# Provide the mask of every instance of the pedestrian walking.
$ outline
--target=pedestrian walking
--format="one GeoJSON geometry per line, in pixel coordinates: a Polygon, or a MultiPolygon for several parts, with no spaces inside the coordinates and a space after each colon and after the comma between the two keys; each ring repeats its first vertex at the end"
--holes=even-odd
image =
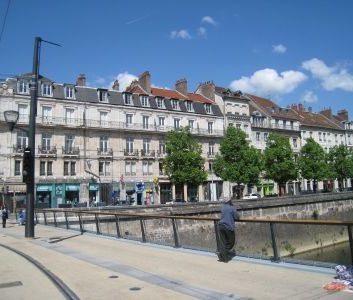
{"type": "Polygon", "coordinates": [[[235,255],[235,251],[231,249],[233,249],[235,242],[235,221],[239,220],[239,215],[231,200],[232,199],[227,199],[224,204],[221,210],[221,218],[218,224],[218,230],[220,239],[219,244],[219,248],[217,254],[219,261],[223,262],[227,262],[232,259],[235,255]]]}
{"type": "Polygon", "coordinates": [[[3,228],[6,228],[6,222],[8,218],[8,210],[6,206],[2,206],[1,210],[2,220],[2,224],[3,228]]]}

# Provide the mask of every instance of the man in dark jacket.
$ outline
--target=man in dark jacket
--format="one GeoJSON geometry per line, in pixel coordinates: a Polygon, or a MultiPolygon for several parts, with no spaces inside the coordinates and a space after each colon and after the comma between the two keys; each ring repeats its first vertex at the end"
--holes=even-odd
{"type": "Polygon", "coordinates": [[[234,249],[233,248],[235,243],[235,221],[239,220],[239,215],[237,211],[233,205],[231,199],[227,199],[224,204],[221,210],[221,218],[218,224],[219,234],[220,239],[219,248],[219,252],[217,252],[218,257],[219,261],[226,262],[230,260],[235,256],[235,252],[230,250],[234,249]]]}

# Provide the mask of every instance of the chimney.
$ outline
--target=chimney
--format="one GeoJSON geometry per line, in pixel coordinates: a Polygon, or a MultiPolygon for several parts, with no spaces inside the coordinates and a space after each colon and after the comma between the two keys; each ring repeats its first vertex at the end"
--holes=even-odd
{"type": "Polygon", "coordinates": [[[149,94],[151,94],[151,77],[149,72],[147,71],[146,71],[140,75],[138,81],[142,88],[149,94]]]}
{"type": "Polygon", "coordinates": [[[325,116],[330,119],[332,118],[332,112],[331,108],[326,108],[319,113],[325,116]]]}
{"type": "Polygon", "coordinates": [[[112,88],[113,90],[118,91],[119,91],[119,81],[116,79],[113,83],[112,88]]]}
{"type": "Polygon", "coordinates": [[[310,106],[309,108],[308,106],[308,110],[311,114],[312,112],[312,107],[310,106]]]}
{"type": "Polygon", "coordinates": [[[187,96],[188,93],[187,88],[187,81],[184,77],[184,79],[179,79],[181,80],[176,81],[175,88],[177,91],[186,96],[187,96]]]}
{"type": "Polygon", "coordinates": [[[199,85],[199,90],[201,94],[202,95],[212,100],[213,101],[215,101],[215,86],[213,82],[214,81],[208,81],[199,85]]]}
{"type": "Polygon", "coordinates": [[[344,109],[337,112],[337,117],[342,121],[348,121],[349,117],[348,115],[348,111],[344,109]]]}
{"type": "Polygon", "coordinates": [[[86,78],[85,74],[81,73],[78,77],[76,83],[77,86],[86,86],[86,78]]]}
{"type": "Polygon", "coordinates": [[[298,106],[298,111],[300,112],[304,112],[304,110],[305,112],[304,107],[302,103],[299,103],[298,106]]]}

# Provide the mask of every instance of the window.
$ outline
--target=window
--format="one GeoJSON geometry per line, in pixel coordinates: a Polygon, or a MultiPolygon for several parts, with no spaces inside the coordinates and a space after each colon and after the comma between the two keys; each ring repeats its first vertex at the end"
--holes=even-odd
{"type": "Polygon", "coordinates": [[[236,127],[237,129],[241,129],[241,124],[238,124],[237,122],[236,127]]]}
{"type": "Polygon", "coordinates": [[[335,134],[335,141],[337,144],[338,140],[338,134],[335,134]]]}
{"type": "Polygon", "coordinates": [[[28,140],[27,133],[22,131],[18,131],[20,132],[17,132],[17,148],[18,150],[26,148],[28,145],[28,140]]]}
{"type": "Polygon", "coordinates": [[[52,121],[52,107],[48,106],[43,106],[42,109],[42,115],[43,123],[51,123],[52,121]]]}
{"type": "Polygon", "coordinates": [[[149,127],[149,116],[143,116],[143,127],[144,129],[148,129],[149,127]]]}
{"type": "Polygon", "coordinates": [[[67,152],[71,152],[72,151],[74,146],[75,136],[70,134],[66,135],[65,136],[65,149],[67,152]]]}
{"type": "Polygon", "coordinates": [[[28,81],[22,80],[20,80],[17,85],[17,89],[19,94],[29,94],[29,85],[28,81]]]}
{"type": "Polygon", "coordinates": [[[207,114],[211,114],[211,105],[209,104],[205,104],[205,109],[207,114]]]}
{"type": "Polygon", "coordinates": [[[278,128],[279,126],[279,120],[276,119],[275,122],[275,127],[278,128]]]}
{"type": "Polygon", "coordinates": [[[19,118],[23,117],[27,117],[29,116],[28,105],[26,104],[18,104],[18,106],[19,118]]]}
{"type": "Polygon", "coordinates": [[[134,148],[133,146],[134,142],[133,138],[129,137],[126,140],[126,149],[127,153],[132,154],[133,152],[133,148],[134,148]]]}
{"type": "Polygon", "coordinates": [[[42,141],[41,146],[42,144],[42,150],[47,151],[49,151],[51,147],[51,143],[52,135],[47,133],[43,133],[42,136],[42,141]]]}
{"type": "Polygon", "coordinates": [[[72,176],[76,175],[76,162],[74,161],[64,161],[64,176],[72,176]]]}
{"type": "Polygon", "coordinates": [[[267,142],[268,138],[268,133],[264,133],[264,141],[267,142]]]}
{"type": "Polygon", "coordinates": [[[292,121],[290,121],[290,126],[292,130],[294,127],[294,122],[292,121]]]}
{"type": "Polygon", "coordinates": [[[143,175],[153,175],[153,171],[152,162],[150,161],[143,161],[143,175]]]}
{"type": "Polygon", "coordinates": [[[323,141],[326,141],[326,133],[323,133],[323,141]]]}
{"type": "Polygon", "coordinates": [[[109,152],[108,151],[108,136],[101,136],[100,139],[99,148],[100,152],[105,153],[109,152]]]}
{"type": "Polygon", "coordinates": [[[213,133],[213,122],[208,122],[208,133],[213,133]]]}
{"type": "Polygon", "coordinates": [[[283,120],[283,128],[286,129],[287,125],[286,126],[286,122],[287,121],[283,120]]]}
{"type": "Polygon", "coordinates": [[[52,96],[52,85],[47,83],[43,83],[42,86],[42,96],[52,96]]]}
{"type": "Polygon", "coordinates": [[[74,87],[70,86],[65,86],[65,98],[68,99],[74,99],[74,87]]]}
{"type": "Polygon", "coordinates": [[[166,145],[164,140],[160,140],[159,143],[159,153],[162,155],[166,154],[166,145]]]}
{"type": "Polygon", "coordinates": [[[191,131],[194,127],[194,120],[188,120],[188,126],[190,129],[191,131]]]}
{"type": "Polygon", "coordinates": [[[164,109],[165,107],[164,99],[162,98],[156,98],[157,106],[159,108],[160,108],[164,109]]]}
{"type": "Polygon", "coordinates": [[[322,133],[320,132],[318,133],[319,137],[319,141],[322,141],[322,133]]]}
{"type": "Polygon", "coordinates": [[[193,104],[191,101],[185,101],[186,105],[187,111],[192,112],[194,111],[193,104]]]}
{"type": "Polygon", "coordinates": [[[256,132],[256,141],[260,141],[260,132],[256,132]]]}
{"type": "Polygon", "coordinates": [[[162,162],[159,162],[159,175],[164,175],[164,167],[162,162]]]}
{"type": "Polygon", "coordinates": [[[214,156],[214,151],[215,143],[214,142],[210,142],[209,144],[209,148],[208,146],[209,150],[208,155],[210,156],[214,156]]]}
{"type": "Polygon", "coordinates": [[[124,93],[124,102],[126,105],[130,105],[134,104],[132,102],[132,94],[126,93],[124,93]]]}
{"type": "Polygon", "coordinates": [[[45,176],[46,174],[46,161],[40,161],[40,176],[45,176]]]}
{"type": "Polygon", "coordinates": [[[209,162],[208,164],[208,168],[210,173],[213,173],[213,162],[209,162]]]}
{"type": "Polygon", "coordinates": [[[22,174],[21,170],[22,170],[21,166],[22,168],[22,161],[20,160],[15,160],[15,164],[14,173],[15,176],[19,176],[22,174]]]}
{"type": "Polygon", "coordinates": [[[99,175],[102,176],[110,176],[110,167],[111,163],[108,161],[100,161],[99,164],[99,175]]]}
{"type": "Polygon", "coordinates": [[[149,97],[145,95],[141,95],[140,97],[141,105],[145,107],[149,107],[150,106],[149,97]]]}
{"type": "Polygon", "coordinates": [[[51,161],[47,161],[47,176],[52,176],[53,174],[53,162],[51,161]]]}
{"type": "Polygon", "coordinates": [[[180,110],[179,101],[177,100],[173,100],[175,99],[171,100],[172,108],[175,110],[180,110]]]}
{"type": "Polygon", "coordinates": [[[293,147],[296,148],[297,148],[297,139],[295,138],[293,138],[293,147]]]}
{"type": "Polygon", "coordinates": [[[108,102],[108,94],[107,90],[100,90],[102,89],[98,90],[98,94],[99,102],[108,102]]]}
{"type": "Polygon", "coordinates": [[[174,127],[175,129],[179,129],[180,127],[180,119],[174,119],[174,127]]]}
{"type": "Polygon", "coordinates": [[[75,110],[71,108],[66,108],[65,111],[65,118],[66,124],[73,124],[75,121],[75,116],[74,118],[75,110]]]}
{"type": "Polygon", "coordinates": [[[126,161],[125,164],[125,175],[130,176],[136,175],[136,162],[132,161],[126,161]]]}
{"type": "Polygon", "coordinates": [[[159,122],[159,127],[164,127],[165,123],[165,117],[160,117],[158,118],[159,122]]]}
{"type": "Polygon", "coordinates": [[[108,126],[108,112],[105,112],[101,111],[100,114],[100,125],[103,126],[108,126]]]}
{"type": "Polygon", "coordinates": [[[133,115],[131,114],[126,114],[126,126],[128,127],[132,127],[133,125],[133,115]]]}
{"type": "Polygon", "coordinates": [[[144,138],[143,141],[143,151],[146,155],[147,154],[150,152],[150,139],[146,138],[144,138]]]}
{"type": "Polygon", "coordinates": [[[310,131],[309,134],[310,138],[312,138],[313,132],[310,131]]]}

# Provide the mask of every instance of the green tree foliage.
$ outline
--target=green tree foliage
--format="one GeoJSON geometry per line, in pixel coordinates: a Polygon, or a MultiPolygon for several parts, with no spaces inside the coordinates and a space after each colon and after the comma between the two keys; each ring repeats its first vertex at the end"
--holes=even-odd
{"type": "Polygon", "coordinates": [[[284,136],[275,133],[271,133],[268,138],[266,148],[264,152],[264,161],[265,177],[274,181],[279,185],[279,195],[283,194],[284,187],[286,182],[288,181],[297,179],[298,172],[296,164],[294,160],[294,156],[288,138],[284,136]]]}
{"type": "Polygon", "coordinates": [[[199,185],[207,179],[207,173],[204,168],[205,161],[202,157],[202,152],[201,145],[196,142],[192,136],[188,128],[184,128],[180,130],[168,132],[166,142],[166,151],[167,155],[163,162],[166,173],[172,183],[177,184],[184,184],[199,185]]]}
{"type": "Polygon", "coordinates": [[[348,178],[353,177],[353,153],[352,149],[350,149],[345,145],[340,145],[332,148],[328,155],[328,163],[336,177],[338,181],[341,188],[343,188],[343,181],[348,178]]]}
{"type": "Polygon", "coordinates": [[[302,177],[308,180],[313,180],[314,184],[314,192],[316,192],[317,182],[330,177],[329,174],[326,159],[326,154],[322,147],[312,138],[308,138],[306,143],[301,149],[300,155],[298,159],[298,166],[302,177]]]}
{"type": "Polygon", "coordinates": [[[260,151],[249,145],[248,141],[246,139],[246,134],[241,129],[237,129],[233,127],[229,127],[225,135],[220,144],[220,154],[216,156],[213,166],[215,173],[224,180],[237,183],[238,187],[237,192],[237,197],[240,198],[240,190],[239,186],[242,184],[255,184],[258,182],[260,174],[262,170],[262,160],[260,151]]]}

